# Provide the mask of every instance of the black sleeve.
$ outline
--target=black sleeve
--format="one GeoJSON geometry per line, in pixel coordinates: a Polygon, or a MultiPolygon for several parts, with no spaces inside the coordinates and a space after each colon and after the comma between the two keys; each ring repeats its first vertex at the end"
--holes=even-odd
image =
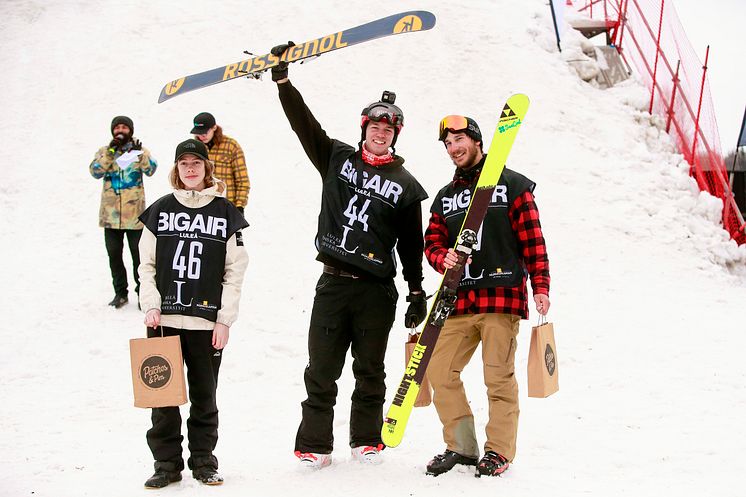
{"type": "Polygon", "coordinates": [[[410,292],[422,290],[423,273],[422,268],[422,261],[424,246],[421,207],[421,201],[415,201],[401,211],[397,217],[396,232],[398,237],[397,246],[397,251],[402,264],[402,275],[408,283],[410,292]]]}
{"type": "Polygon", "coordinates": [[[307,106],[298,90],[289,81],[277,85],[281,104],[292,129],[296,134],[306,154],[323,178],[326,174],[332,149],[332,141],[315,118],[307,106]]]}

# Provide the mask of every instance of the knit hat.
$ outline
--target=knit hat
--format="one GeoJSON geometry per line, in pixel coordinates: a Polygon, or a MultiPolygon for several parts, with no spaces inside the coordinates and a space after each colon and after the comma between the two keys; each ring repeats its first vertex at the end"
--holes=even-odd
{"type": "Polygon", "coordinates": [[[175,162],[178,162],[183,155],[190,154],[194,155],[206,161],[208,160],[208,150],[205,144],[198,140],[192,139],[188,139],[177,146],[175,156],[175,162]]]}
{"type": "Polygon", "coordinates": [[[480,128],[474,120],[468,117],[467,118],[468,127],[463,132],[474,140],[480,142],[482,141],[482,136],[480,128]]]}
{"type": "Polygon", "coordinates": [[[482,142],[482,136],[481,131],[475,120],[466,116],[450,115],[441,120],[439,128],[439,140],[443,141],[449,131],[455,133],[464,133],[475,141],[482,142]]]}
{"type": "Polygon", "coordinates": [[[120,124],[126,125],[130,130],[130,135],[134,135],[134,125],[132,119],[126,116],[117,116],[113,118],[111,123],[110,130],[113,136],[113,131],[116,126],[120,124]]]}

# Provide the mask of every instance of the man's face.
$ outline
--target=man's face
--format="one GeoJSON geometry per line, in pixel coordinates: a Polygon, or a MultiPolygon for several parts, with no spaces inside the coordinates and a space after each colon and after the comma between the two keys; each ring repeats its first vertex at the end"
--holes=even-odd
{"type": "Polygon", "coordinates": [[[449,131],[444,140],[446,150],[453,162],[458,168],[468,168],[476,164],[482,158],[482,154],[479,142],[474,141],[472,138],[463,133],[454,133],[449,131]]]}
{"type": "Polygon", "coordinates": [[[127,137],[131,135],[131,131],[129,127],[127,125],[123,124],[120,123],[115,126],[112,131],[113,136],[123,135],[127,137]]]}
{"type": "Polygon", "coordinates": [[[381,156],[386,154],[393,141],[395,133],[395,127],[383,121],[378,122],[374,121],[369,121],[365,134],[365,146],[368,151],[375,155],[381,156]]]}
{"type": "Polygon", "coordinates": [[[210,142],[212,139],[214,135],[217,125],[209,129],[208,129],[206,133],[201,135],[194,135],[195,139],[196,139],[206,144],[210,142]]]}

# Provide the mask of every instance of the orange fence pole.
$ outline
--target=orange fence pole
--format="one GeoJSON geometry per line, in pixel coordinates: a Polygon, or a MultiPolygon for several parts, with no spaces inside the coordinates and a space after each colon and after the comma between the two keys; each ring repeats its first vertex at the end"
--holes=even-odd
{"type": "Polygon", "coordinates": [[[656,43],[656,53],[653,74],[653,79],[651,93],[651,99],[649,109],[649,113],[652,114],[653,108],[654,99],[656,83],[657,70],[658,62],[660,51],[660,41],[665,0],[661,0],[661,8],[659,22],[659,26],[657,38],[656,43]]]}
{"type": "Polygon", "coordinates": [[[668,116],[666,128],[666,133],[669,132],[672,119],[675,113],[674,108],[673,109],[676,96],[678,86],[679,82],[679,77],[680,59],[677,63],[676,70],[675,74],[672,79],[673,83],[672,94],[668,109],[668,116]]]}
{"type": "Polygon", "coordinates": [[[701,81],[701,85],[697,113],[695,121],[695,131],[693,139],[692,148],[692,160],[694,166],[699,162],[696,155],[696,151],[697,139],[699,131],[699,122],[701,110],[703,95],[705,81],[707,69],[707,65],[709,56],[710,47],[708,44],[706,51],[706,55],[704,64],[703,69],[703,73],[701,81]]]}

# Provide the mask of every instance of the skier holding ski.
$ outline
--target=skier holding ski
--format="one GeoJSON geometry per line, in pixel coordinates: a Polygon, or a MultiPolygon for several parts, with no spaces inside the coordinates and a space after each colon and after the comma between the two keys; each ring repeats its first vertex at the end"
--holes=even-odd
{"type": "MultiPolygon", "coordinates": [[[[403,113],[394,103],[395,95],[385,91],[381,101],[371,103],[362,111],[362,137],[358,148],[328,137],[287,77],[287,62],[272,68],[272,79],[277,83],[280,101],[292,128],[322,180],[322,203],[316,239],[317,260],[323,263],[323,271],[317,284],[309,331],[309,361],[304,374],[307,398],[302,404],[302,417],[295,443],[295,453],[303,466],[318,469],[330,464],[333,445],[333,407],[336,401],[337,385],[348,348],[352,350],[352,367],[356,382],[350,414],[350,444],[354,461],[375,464],[381,462],[382,408],[385,396],[384,359],[388,337],[394,320],[398,293],[393,279],[396,272],[394,245],[401,260],[403,277],[408,283],[410,304],[405,315],[406,327],[417,326],[426,315],[425,295],[422,291],[422,235],[421,202],[428,196],[419,183],[403,166],[404,160],[395,154],[394,146],[403,125],[403,113]]],[[[271,49],[277,57],[294,44],[290,42],[271,49]]]]}
{"type": "MultiPolygon", "coordinates": [[[[145,226],[139,247],[142,259],[140,268],[141,286],[140,299],[149,336],[179,336],[187,374],[189,396],[191,404],[187,425],[190,455],[188,463],[194,478],[207,485],[220,485],[224,479],[217,473],[218,461],[213,454],[218,438],[218,412],[216,396],[219,369],[231,326],[237,318],[242,284],[248,261],[240,230],[249,225],[241,214],[224,196],[226,185],[213,176],[213,164],[208,159],[208,148],[200,141],[190,139],[178,144],[170,180],[175,191],[152,204],[139,218],[145,226]]],[[[155,472],[145,483],[145,488],[161,488],[180,480],[184,464],[182,453],[181,416],[179,406],[152,409],[152,427],[147,433],[147,441],[155,460],[155,472]]]]}
{"type": "MultiPolygon", "coordinates": [[[[476,465],[476,476],[497,476],[506,471],[515,455],[519,409],[517,384],[514,374],[514,359],[520,319],[528,317],[526,274],[530,275],[536,309],[541,314],[546,314],[551,304],[548,297],[550,278],[546,247],[533,194],[534,182],[507,167],[503,172],[479,232],[477,242],[458,288],[455,307],[441,330],[426,373],[434,391],[433,400],[442,424],[446,451],[434,457],[427,466],[427,473],[436,476],[452,469],[457,464],[476,465]],[[480,461],[473,416],[459,375],[481,341],[483,369],[489,404],[489,418],[486,428],[487,441],[484,446],[484,455],[480,461]]],[[[487,157],[483,152],[481,132],[475,120],[462,116],[448,116],[440,122],[439,136],[456,168],[452,181],[440,190],[433,201],[430,222],[425,234],[425,255],[432,267],[441,273],[454,267],[457,257],[453,249],[468,206],[468,201],[487,157]]]]}

